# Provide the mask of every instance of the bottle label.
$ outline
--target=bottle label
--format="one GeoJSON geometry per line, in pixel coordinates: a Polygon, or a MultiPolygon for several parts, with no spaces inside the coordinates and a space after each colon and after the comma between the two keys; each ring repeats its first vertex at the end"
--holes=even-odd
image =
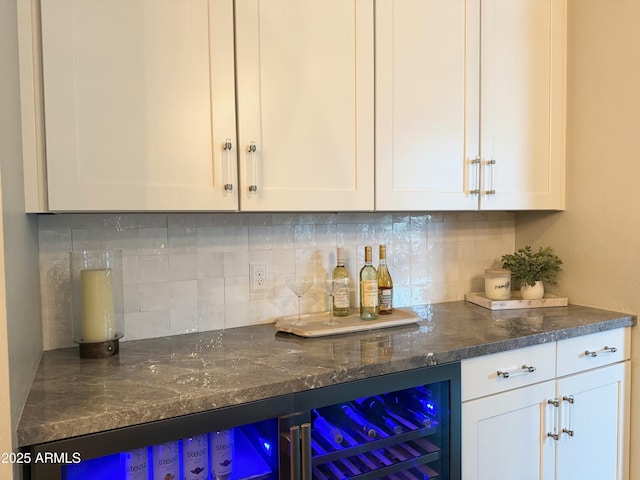
{"type": "Polygon", "coordinates": [[[183,458],[184,480],[207,480],[209,477],[208,463],[209,457],[208,442],[207,435],[206,434],[184,439],[182,442],[183,448],[183,458]]]}
{"type": "Polygon", "coordinates": [[[146,448],[141,448],[139,449],[124,453],[125,475],[125,480],[148,480],[149,476],[148,456],[148,452],[146,448]]]}
{"type": "Polygon", "coordinates": [[[392,305],[393,289],[379,289],[379,312],[385,311],[390,312],[392,309],[392,305]]]}
{"type": "Polygon", "coordinates": [[[347,279],[335,279],[334,281],[336,288],[333,299],[334,303],[334,308],[350,308],[350,299],[348,287],[348,283],[347,279]]]}
{"type": "Polygon", "coordinates": [[[229,429],[213,433],[211,433],[211,462],[213,474],[216,479],[228,479],[231,475],[232,471],[233,453],[233,430],[229,429]]]}
{"type": "Polygon", "coordinates": [[[377,281],[361,281],[361,305],[364,307],[374,307],[378,306],[378,285],[377,281]]]}
{"type": "Polygon", "coordinates": [[[153,446],[153,480],[178,480],[180,475],[179,468],[179,445],[177,441],[175,442],[170,442],[153,446]]]}

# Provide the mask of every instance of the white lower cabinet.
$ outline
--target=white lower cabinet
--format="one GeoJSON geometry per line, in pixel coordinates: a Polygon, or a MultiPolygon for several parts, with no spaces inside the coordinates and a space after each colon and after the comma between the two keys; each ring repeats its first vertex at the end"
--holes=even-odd
{"type": "MultiPolygon", "coordinates": [[[[628,329],[620,329],[462,361],[462,479],[467,480],[527,480],[568,480],[582,478],[628,480],[628,441],[630,353],[628,329]],[[571,356],[582,363],[582,371],[562,375],[568,369],[560,363],[571,356]],[[557,373],[550,377],[548,363],[550,350],[557,373]]],[[[577,363],[570,370],[578,370],[577,363]]]]}
{"type": "Polygon", "coordinates": [[[624,425],[628,422],[629,394],[628,384],[630,369],[630,361],[559,379],[557,383],[557,398],[560,403],[560,426],[557,447],[556,480],[571,480],[579,478],[608,479],[620,480],[629,478],[626,446],[628,445],[628,428],[624,425]]]}
{"type": "Polygon", "coordinates": [[[555,450],[551,439],[547,440],[543,427],[547,422],[549,410],[540,399],[553,398],[555,394],[554,381],[542,383],[462,403],[462,480],[482,479],[503,480],[517,480],[552,478],[555,450]]]}

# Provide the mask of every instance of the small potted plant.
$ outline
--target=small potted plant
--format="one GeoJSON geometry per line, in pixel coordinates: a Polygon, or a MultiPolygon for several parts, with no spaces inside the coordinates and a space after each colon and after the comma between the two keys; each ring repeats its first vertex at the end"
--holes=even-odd
{"type": "Polygon", "coordinates": [[[511,254],[502,255],[503,268],[511,271],[513,279],[520,281],[522,298],[527,300],[544,298],[544,281],[548,284],[557,284],[556,278],[561,269],[562,261],[553,253],[550,247],[540,247],[538,251],[533,251],[531,247],[527,245],[511,254]]]}

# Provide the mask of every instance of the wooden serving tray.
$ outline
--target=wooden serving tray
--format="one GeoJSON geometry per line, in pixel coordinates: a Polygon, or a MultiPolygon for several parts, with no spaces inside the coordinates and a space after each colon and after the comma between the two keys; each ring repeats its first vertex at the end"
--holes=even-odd
{"type": "Polygon", "coordinates": [[[375,329],[393,327],[415,323],[421,319],[413,310],[399,308],[394,308],[393,312],[388,315],[380,315],[377,320],[361,320],[359,316],[359,310],[353,308],[349,316],[345,317],[334,317],[339,324],[332,326],[322,324],[327,321],[329,317],[329,313],[325,312],[303,315],[302,317],[306,323],[300,326],[292,324],[297,320],[297,315],[282,318],[276,322],[275,326],[277,331],[294,334],[303,337],[317,337],[370,330],[375,329]]]}
{"type": "Polygon", "coordinates": [[[465,300],[470,302],[492,310],[523,309],[547,307],[568,306],[568,298],[564,297],[560,297],[546,293],[542,299],[532,300],[523,300],[520,295],[520,291],[511,291],[511,299],[507,300],[491,300],[486,297],[483,292],[473,292],[465,294],[465,300]]]}

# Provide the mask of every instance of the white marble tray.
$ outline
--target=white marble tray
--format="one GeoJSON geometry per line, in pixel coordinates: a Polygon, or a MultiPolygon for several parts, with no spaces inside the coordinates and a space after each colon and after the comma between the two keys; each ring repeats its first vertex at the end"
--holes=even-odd
{"type": "Polygon", "coordinates": [[[329,326],[322,324],[329,319],[329,313],[325,312],[303,315],[302,317],[306,323],[300,326],[294,325],[298,315],[280,318],[275,325],[277,331],[294,334],[303,337],[317,337],[370,330],[375,329],[393,327],[415,323],[421,319],[416,313],[409,309],[395,308],[390,315],[380,315],[377,320],[361,320],[359,316],[359,310],[353,309],[348,317],[335,317],[338,324],[333,326],[329,326]]]}
{"type": "Polygon", "coordinates": [[[554,295],[546,293],[542,299],[530,300],[523,300],[520,296],[520,292],[516,291],[511,291],[511,299],[507,300],[491,300],[487,298],[483,292],[473,292],[465,294],[465,300],[470,302],[492,310],[521,309],[564,306],[568,306],[568,298],[564,297],[558,297],[554,295]]]}

